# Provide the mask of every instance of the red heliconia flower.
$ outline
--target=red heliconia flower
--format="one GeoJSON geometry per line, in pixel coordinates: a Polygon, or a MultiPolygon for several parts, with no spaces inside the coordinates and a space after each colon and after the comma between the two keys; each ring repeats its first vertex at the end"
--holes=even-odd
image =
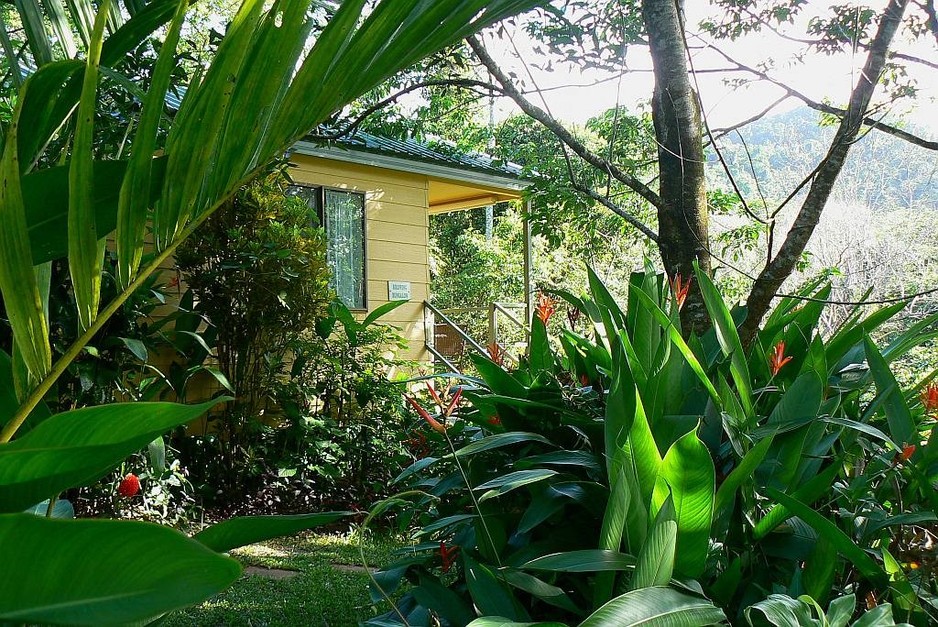
{"type": "Polygon", "coordinates": [[[140,489],[140,485],[139,478],[134,474],[129,472],[120,483],[117,491],[120,496],[129,498],[132,497],[138,493],[140,489]]]}
{"type": "Polygon", "coordinates": [[[794,358],[793,357],[784,355],[785,347],[785,341],[779,341],[775,346],[772,354],[769,359],[769,364],[772,376],[776,376],[779,372],[781,368],[794,358]]]}
{"type": "Polygon", "coordinates": [[[558,302],[557,300],[542,292],[538,294],[535,308],[537,316],[546,326],[551,316],[555,313],[558,302]]]}
{"type": "Polygon", "coordinates": [[[456,545],[448,547],[444,541],[440,541],[440,549],[439,549],[442,562],[442,572],[444,573],[448,572],[455,562],[460,547],[456,545]]]}
{"type": "Polygon", "coordinates": [[[487,420],[488,424],[492,425],[493,426],[501,426],[502,424],[501,418],[497,415],[493,416],[487,420]]]}
{"type": "Polygon", "coordinates": [[[504,366],[505,358],[505,351],[497,342],[493,342],[487,347],[490,360],[499,366],[504,366]]]}
{"type": "Polygon", "coordinates": [[[405,395],[407,401],[428,424],[433,430],[441,434],[445,433],[446,429],[445,426],[438,421],[411,396],[405,395]]]}
{"type": "Polygon", "coordinates": [[[685,283],[681,274],[677,273],[674,278],[670,283],[674,298],[679,310],[682,308],[690,289],[693,279],[689,278],[685,283]]]}
{"type": "Polygon", "coordinates": [[[938,383],[930,383],[921,391],[921,399],[926,415],[938,414],[938,383]]]}
{"type": "Polygon", "coordinates": [[[430,446],[426,437],[422,432],[415,432],[412,437],[405,440],[405,443],[408,447],[412,455],[417,459],[422,459],[428,456],[431,450],[430,446]]]}
{"type": "Polygon", "coordinates": [[[438,407],[443,408],[443,402],[430,381],[426,381],[426,386],[431,397],[438,407]]]}
{"type": "Polygon", "coordinates": [[[582,387],[588,387],[590,383],[590,380],[588,375],[584,373],[579,376],[579,381],[582,387]]]}
{"type": "Polygon", "coordinates": [[[913,444],[911,445],[904,445],[901,451],[897,452],[895,462],[907,462],[912,456],[915,452],[917,446],[913,444]]]}
{"type": "Polygon", "coordinates": [[[462,393],[462,389],[458,387],[456,391],[453,395],[450,402],[446,408],[444,413],[446,417],[450,417],[453,413],[457,407],[461,399],[462,393]]]}

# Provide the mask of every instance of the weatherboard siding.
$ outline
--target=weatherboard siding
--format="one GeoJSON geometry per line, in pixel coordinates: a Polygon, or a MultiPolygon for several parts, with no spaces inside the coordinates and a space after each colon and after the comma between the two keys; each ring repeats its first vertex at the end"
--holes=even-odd
{"type": "Polygon", "coordinates": [[[426,353],[422,302],[429,297],[428,194],[428,180],[426,176],[294,154],[289,159],[296,167],[290,168],[290,176],[299,184],[337,188],[364,193],[366,212],[366,252],[367,306],[370,311],[388,302],[388,281],[407,281],[411,283],[411,300],[382,318],[383,322],[396,326],[409,343],[409,349],[399,356],[405,359],[424,360],[428,358],[426,353]]]}

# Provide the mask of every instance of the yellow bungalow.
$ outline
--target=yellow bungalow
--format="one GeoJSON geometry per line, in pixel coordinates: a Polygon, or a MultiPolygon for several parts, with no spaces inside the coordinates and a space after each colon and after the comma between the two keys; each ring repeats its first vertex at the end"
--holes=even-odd
{"type": "MultiPolygon", "coordinates": [[[[428,347],[425,304],[430,300],[429,215],[486,206],[519,198],[527,185],[516,166],[496,164],[491,158],[479,155],[446,155],[413,141],[398,141],[359,132],[352,137],[326,143],[300,141],[289,156],[295,166],[290,172],[296,186],[290,191],[302,197],[318,212],[327,237],[327,256],[333,275],[333,285],[339,298],[352,310],[363,315],[392,300],[409,301],[381,320],[399,327],[411,348],[402,358],[425,361],[431,359],[432,341],[428,347]]],[[[528,262],[525,276],[530,277],[528,262]]]]}

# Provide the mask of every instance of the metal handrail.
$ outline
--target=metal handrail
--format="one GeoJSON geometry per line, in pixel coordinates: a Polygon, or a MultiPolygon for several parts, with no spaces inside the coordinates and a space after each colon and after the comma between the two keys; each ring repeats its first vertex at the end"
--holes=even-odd
{"type": "MultiPolygon", "coordinates": [[[[517,326],[523,330],[528,337],[530,333],[528,326],[519,320],[510,312],[506,309],[505,304],[498,302],[493,302],[492,305],[493,309],[499,311],[507,317],[509,321],[513,322],[517,326]]],[[[523,308],[526,306],[521,303],[520,307],[513,307],[516,308],[523,308]]]]}
{"type": "Polygon", "coordinates": [[[464,331],[453,321],[440,310],[428,302],[424,300],[424,307],[442,319],[447,324],[454,329],[459,336],[471,347],[483,356],[487,356],[488,354],[487,350],[483,347],[464,331]]]}

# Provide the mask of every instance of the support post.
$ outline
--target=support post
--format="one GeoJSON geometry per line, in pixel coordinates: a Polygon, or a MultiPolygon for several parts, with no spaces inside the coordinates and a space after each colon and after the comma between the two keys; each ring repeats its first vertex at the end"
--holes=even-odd
{"type": "Polygon", "coordinates": [[[524,233],[523,242],[523,248],[524,262],[523,266],[524,278],[524,286],[525,319],[526,323],[530,328],[534,309],[533,280],[532,278],[533,270],[532,233],[531,220],[532,202],[530,198],[525,200],[525,206],[523,224],[524,233]]]}

